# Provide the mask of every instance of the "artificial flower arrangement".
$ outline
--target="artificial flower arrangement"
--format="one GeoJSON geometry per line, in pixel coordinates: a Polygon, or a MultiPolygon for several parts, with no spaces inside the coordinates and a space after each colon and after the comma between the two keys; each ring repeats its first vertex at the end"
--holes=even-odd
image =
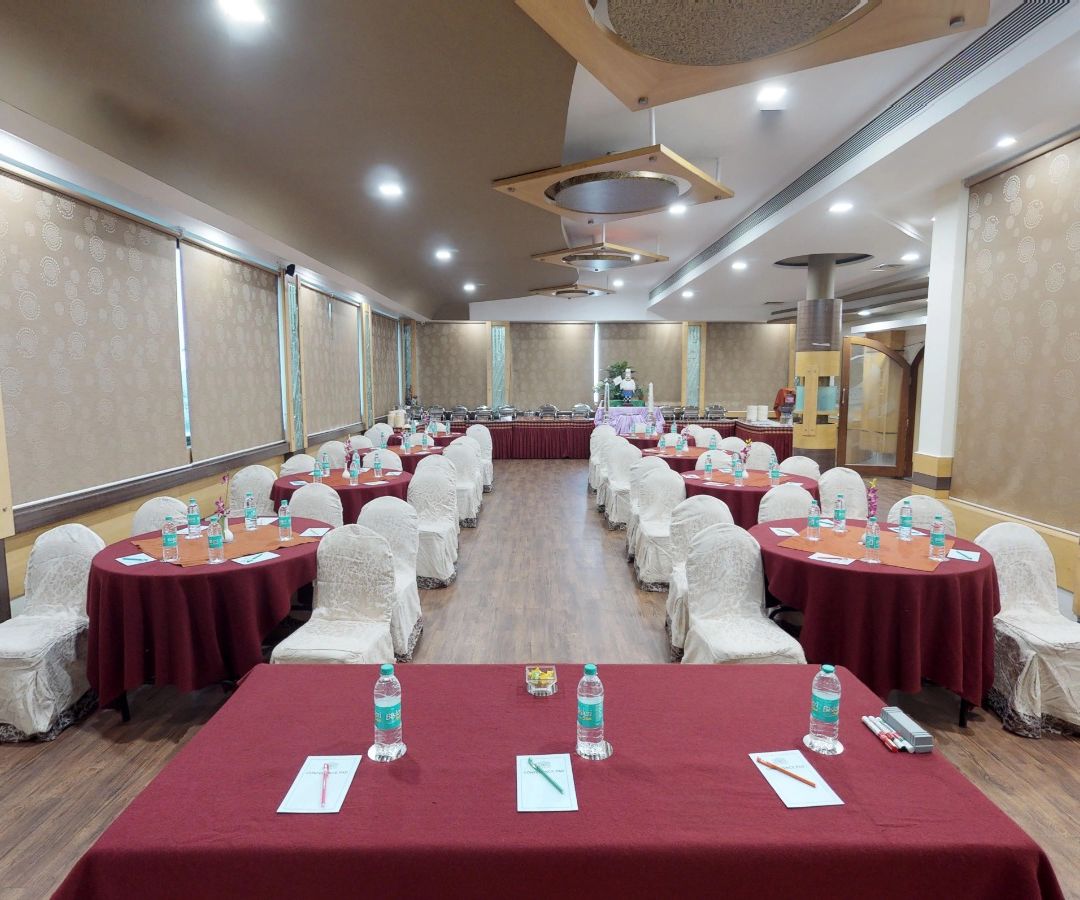
{"type": "Polygon", "coordinates": [[[227,472],[222,475],[221,482],[223,486],[224,495],[217,498],[215,502],[215,511],[222,526],[222,533],[224,542],[231,542],[234,536],[228,524],[228,506],[226,500],[229,494],[229,486],[231,478],[231,474],[227,472]]]}
{"type": "Polygon", "coordinates": [[[878,512],[878,491],[876,478],[868,481],[869,486],[867,492],[867,511],[868,517],[876,517],[878,512]]]}

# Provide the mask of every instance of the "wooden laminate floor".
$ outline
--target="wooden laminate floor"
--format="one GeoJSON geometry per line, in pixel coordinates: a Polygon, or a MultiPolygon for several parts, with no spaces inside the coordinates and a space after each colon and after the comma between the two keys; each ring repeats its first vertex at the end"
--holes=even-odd
{"type": "MultiPolygon", "coordinates": [[[[416,662],[461,663],[549,661],[562,662],[667,662],[663,595],[638,591],[622,552],[624,532],[608,532],[585,490],[587,464],[583,461],[500,461],[496,463],[496,492],[486,495],[479,529],[462,530],[458,581],[447,590],[422,592],[426,629],[416,651],[416,662]]],[[[133,721],[124,726],[115,712],[99,712],[49,744],[0,745],[0,899],[13,900],[48,897],[80,855],[226,699],[220,688],[184,695],[170,688],[144,688],[132,694],[133,721]]],[[[956,698],[930,687],[918,695],[899,695],[900,704],[935,733],[940,751],[1047,850],[1067,897],[1080,897],[1080,740],[1051,735],[1035,742],[1006,733],[992,714],[976,710],[965,730],[956,725],[956,698]]],[[[903,483],[879,479],[883,510],[909,491],[903,483]]]]}

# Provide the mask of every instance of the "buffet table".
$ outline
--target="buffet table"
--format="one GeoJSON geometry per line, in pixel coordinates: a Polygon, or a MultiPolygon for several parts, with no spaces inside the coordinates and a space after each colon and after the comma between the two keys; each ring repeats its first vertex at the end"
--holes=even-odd
{"type": "Polygon", "coordinates": [[[665,423],[659,407],[654,407],[651,412],[645,407],[639,407],[631,406],[606,408],[602,406],[597,408],[594,417],[594,425],[607,424],[614,428],[618,434],[625,436],[632,434],[635,429],[635,425],[646,425],[651,422],[658,430],[663,431],[665,423]]]}
{"type": "Polygon", "coordinates": [[[528,418],[510,421],[483,423],[489,430],[492,438],[492,459],[587,459],[589,455],[589,442],[594,426],[593,421],[586,419],[549,419],[528,418]]]}
{"type": "Polygon", "coordinates": [[[734,435],[741,439],[767,443],[772,446],[776,453],[777,459],[781,461],[792,455],[793,449],[793,427],[776,424],[753,424],[743,421],[739,421],[735,423],[734,435]]]}
{"type": "Polygon", "coordinates": [[[395,897],[611,897],[722,896],[728,900],[815,897],[849,900],[963,897],[967,900],[1063,898],[1051,865],[1039,846],[939,754],[889,754],[858,717],[880,712],[882,702],[847,670],[837,669],[842,685],[840,757],[806,755],[844,805],[787,810],[747,755],[799,747],[807,729],[811,666],[603,665],[606,734],[615,754],[602,763],[573,756],[578,665],[559,665],[560,692],[542,700],[525,692],[521,665],[414,665],[398,666],[406,757],[388,765],[362,760],[339,814],[281,815],[275,812],[307,755],[364,753],[372,739],[372,692],[377,666],[260,666],[90,848],[54,895],[61,900],[116,898],[344,897],[375,892],[395,897]],[[516,812],[515,755],[570,752],[579,811],[549,814],[516,812]]]}

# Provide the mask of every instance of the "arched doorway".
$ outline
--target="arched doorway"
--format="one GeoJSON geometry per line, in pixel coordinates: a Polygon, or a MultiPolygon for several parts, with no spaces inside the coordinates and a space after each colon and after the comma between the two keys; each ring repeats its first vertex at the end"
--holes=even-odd
{"type": "Polygon", "coordinates": [[[903,477],[907,471],[911,454],[912,380],[911,366],[900,351],[894,350],[879,342],[865,337],[846,337],[843,342],[842,363],[842,381],[837,462],[866,475],[903,477]]]}

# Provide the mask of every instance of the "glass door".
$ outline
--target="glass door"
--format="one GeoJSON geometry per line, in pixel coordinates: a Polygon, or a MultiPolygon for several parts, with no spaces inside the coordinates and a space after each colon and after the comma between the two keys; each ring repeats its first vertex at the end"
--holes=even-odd
{"type": "Polygon", "coordinates": [[[902,477],[907,466],[909,419],[909,395],[911,384],[911,369],[903,354],[869,338],[850,337],[844,339],[842,366],[842,391],[838,448],[838,464],[849,467],[864,474],[902,477]]]}

